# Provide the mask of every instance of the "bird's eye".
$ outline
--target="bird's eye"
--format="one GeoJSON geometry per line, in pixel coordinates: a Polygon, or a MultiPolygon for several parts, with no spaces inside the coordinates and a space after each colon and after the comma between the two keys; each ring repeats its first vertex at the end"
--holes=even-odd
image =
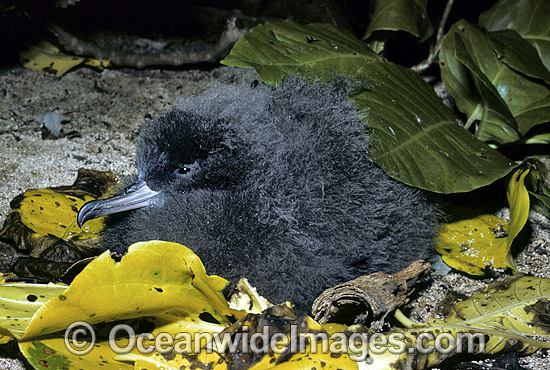
{"type": "Polygon", "coordinates": [[[187,173],[191,171],[191,168],[186,166],[182,166],[184,167],[180,167],[176,170],[176,174],[177,173],[181,175],[187,174],[187,173]]]}
{"type": "Polygon", "coordinates": [[[173,173],[178,176],[181,177],[186,178],[193,175],[197,170],[199,168],[199,164],[197,162],[193,162],[195,163],[182,165],[177,166],[173,173]]]}

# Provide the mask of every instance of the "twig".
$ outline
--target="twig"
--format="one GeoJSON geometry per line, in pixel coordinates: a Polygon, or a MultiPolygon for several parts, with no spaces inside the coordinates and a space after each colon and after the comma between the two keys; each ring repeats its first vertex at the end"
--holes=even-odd
{"type": "Polygon", "coordinates": [[[427,59],[416,65],[410,68],[416,72],[420,73],[429,68],[437,56],[439,52],[441,42],[443,38],[445,26],[452,7],[455,0],[448,0],[442,16],[438,30],[434,47],[427,59]]]}
{"type": "Polygon", "coordinates": [[[0,135],[7,134],[11,134],[19,132],[30,131],[37,130],[37,128],[35,127],[15,127],[13,128],[9,128],[0,130],[0,135]]]}

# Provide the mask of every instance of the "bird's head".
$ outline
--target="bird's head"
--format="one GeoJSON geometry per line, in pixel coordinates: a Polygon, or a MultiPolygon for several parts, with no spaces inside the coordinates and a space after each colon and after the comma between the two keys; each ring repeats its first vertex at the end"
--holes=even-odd
{"type": "Polygon", "coordinates": [[[236,142],[228,133],[230,129],[226,122],[196,115],[179,109],[173,109],[147,124],[141,132],[137,145],[137,164],[138,180],[113,197],[86,202],[80,210],[77,219],[80,228],[87,220],[149,206],[162,205],[166,200],[166,194],[178,193],[200,189],[216,190],[229,188],[237,182],[242,164],[238,164],[236,142]]]}

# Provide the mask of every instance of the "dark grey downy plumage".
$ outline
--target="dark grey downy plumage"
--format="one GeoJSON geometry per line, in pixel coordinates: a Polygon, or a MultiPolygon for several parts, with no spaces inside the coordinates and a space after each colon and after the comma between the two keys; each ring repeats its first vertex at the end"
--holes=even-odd
{"type": "Polygon", "coordinates": [[[237,87],[220,86],[197,97],[187,99],[180,105],[147,124],[142,131],[137,148],[138,182],[115,198],[87,203],[79,213],[79,222],[111,213],[103,242],[104,248],[123,253],[132,242],[157,239],[182,243],[192,249],[202,260],[208,273],[222,276],[234,283],[244,276],[267,298],[276,304],[288,300],[295,304],[298,312],[307,312],[315,298],[326,288],[374,271],[396,272],[412,261],[430,255],[439,211],[418,191],[391,179],[369,159],[368,138],[354,106],[348,101],[346,88],[337,84],[328,86],[291,79],[278,88],[241,86],[237,87]]]}

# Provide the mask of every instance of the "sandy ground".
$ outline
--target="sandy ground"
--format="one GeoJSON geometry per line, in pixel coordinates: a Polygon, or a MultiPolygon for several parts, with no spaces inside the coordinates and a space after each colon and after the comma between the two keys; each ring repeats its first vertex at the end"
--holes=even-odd
{"type": "MultiPolygon", "coordinates": [[[[9,203],[16,195],[28,189],[72,184],[80,167],[113,171],[118,178],[131,174],[134,169],[133,144],[143,123],[177,103],[179,97],[198,93],[212,86],[218,81],[239,82],[243,80],[250,82],[257,78],[254,71],[224,67],[207,70],[170,71],[152,70],[107,70],[99,72],[84,68],[73,71],[61,77],[29,71],[18,67],[0,70],[0,195],[0,220],[4,220],[10,209],[9,203]],[[81,137],[42,140],[35,118],[41,115],[55,110],[72,115],[72,120],[64,126],[64,132],[78,131],[81,137]]],[[[550,225],[547,219],[535,213],[531,213],[530,218],[533,229],[530,243],[518,257],[517,262],[520,271],[540,276],[550,277],[548,266],[550,255],[550,225]]],[[[422,320],[435,308],[446,291],[453,289],[466,294],[486,284],[490,280],[473,280],[454,272],[444,277],[438,278],[430,288],[417,297],[413,318],[422,320]]],[[[25,368],[18,359],[16,345],[0,345],[0,369],[18,369],[25,368]]],[[[550,352],[538,350],[535,354],[521,359],[521,364],[530,370],[550,369],[550,352]]]]}

